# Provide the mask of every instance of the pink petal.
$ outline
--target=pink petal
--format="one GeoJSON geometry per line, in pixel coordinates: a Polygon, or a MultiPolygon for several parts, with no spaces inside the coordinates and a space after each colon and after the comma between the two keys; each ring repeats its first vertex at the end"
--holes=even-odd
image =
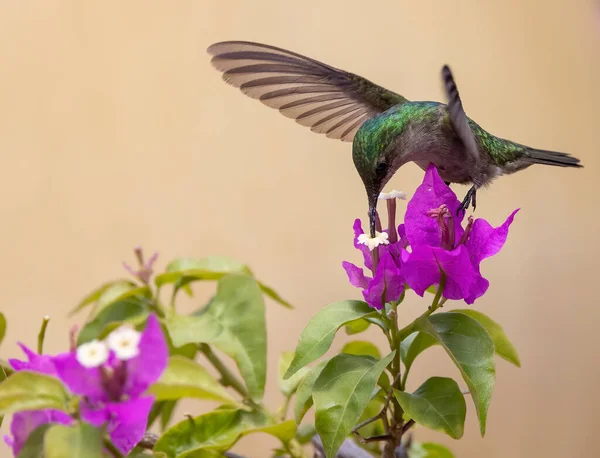
{"type": "Polygon", "coordinates": [[[139,346],[139,356],[125,362],[127,367],[127,378],[124,388],[124,393],[132,397],[136,397],[144,393],[151,384],[158,380],[167,365],[169,353],[167,344],[157,317],[152,314],[148,318],[146,327],[142,334],[139,346]]]}
{"type": "Polygon", "coordinates": [[[126,456],[143,437],[146,431],[148,417],[154,401],[154,397],[143,397],[119,403],[112,403],[108,404],[108,410],[110,411],[111,419],[108,425],[108,430],[111,440],[118,449],[126,456]]]}
{"type": "Polygon", "coordinates": [[[65,383],[74,394],[87,396],[93,402],[99,400],[106,400],[106,396],[103,388],[101,384],[99,368],[85,368],[78,362],[74,353],[64,353],[54,358],[54,364],[56,368],[58,377],[65,383]]]}
{"type": "Polygon", "coordinates": [[[441,242],[441,236],[438,222],[426,214],[431,210],[438,208],[444,203],[447,207],[454,221],[455,233],[455,240],[458,241],[463,232],[461,224],[465,212],[460,212],[460,216],[456,216],[460,203],[451,189],[441,179],[435,166],[430,164],[426,172],[422,183],[417,189],[407,206],[404,223],[407,238],[411,245],[427,245],[439,247],[441,242]]]}
{"type": "Polygon", "coordinates": [[[99,427],[103,425],[109,421],[111,415],[109,409],[105,403],[98,403],[98,406],[93,405],[84,399],[80,403],[80,407],[81,417],[87,422],[94,426],[99,427]]]}
{"type": "Polygon", "coordinates": [[[350,283],[354,286],[360,288],[367,288],[370,278],[366,277],[363,270],[357,266],[349,262],[345,261],[342,264],[348,276],[350,283]]]}
{"type": "Polygon", "coordinates": [[[439,285],[441,278],[441,268],[446,276],[446,282],[443,293],[443,297],[456,300],[465,298],[470,294],[471,288],[476,282],[479,275],[473,267],[467,250],[463,245],[454,250],[449,251],[424,245],[416,245],[401,268],[407,283],[418,295],[422,296],[427,288],[433,285],[439,285]]]}
{"type": "Polygon", "coordinates": [[[485,220],[480,218],[476,219],[473,225],[472,231],[465,245],[470,252],[473,263],[477,265],[485,258],[493,256],[499,252],[507,239],[509,228],[513,221],[515,214],[520,210],[518,209],[511,213],[504,223],[500,227],[494,228],[485,220]]]}
{"type": "Polygon", "coordinates": [[[355,248],[359,249],[363,255],[365,267],[370,270],[372,270],[372,256],[370,251],[366,245],[358,243],[358,236],[364,234],[361,224],[361,220],[357,218],[354,223],[353,228],[355,237],[354,238],[354,244],[355,248]]]}
{"type": "Polygon", "coordinates": [[[382,309],[385,303],[395,301],[399,299],[404,290],[405,281],[392,256],[388,250],[383,250],[380,259],[375,276],[369,283],[368,287],[363,292],[364,299],[370,306],[379,310],[382,309]]]}
{"type": "Polygon", "coordinates": [[[49,375],[55,375],[56,371],[52,357],[35,353],[22,343],[17,343],[26,355],[29,361],[23,361],[15,359],[10,359],[8,360],[14,370],[18,371],[23,370],[27,370],[49,375]]]}

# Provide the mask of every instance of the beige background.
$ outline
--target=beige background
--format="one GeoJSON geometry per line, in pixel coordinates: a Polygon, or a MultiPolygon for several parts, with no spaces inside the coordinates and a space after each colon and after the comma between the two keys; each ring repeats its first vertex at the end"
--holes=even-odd
{"type": "MultiPolygon", "coordinates": [[[[52,314],[47,349],[59,352],[67,343],[65,313],[93,286],[121,274],[120,260],[133,260],[129,250],[138,243],[161,252],[161,266],[177,255],[228,254],[248,263],[297,307],[294,313],[268,303],[270,407],[276,408],[280,400],[274,385],[278,351],[293,349],[302,327],[321,306],[335,300],[360,296],[347,282],[340,261],[359,259],[352,246],[352,220],[365,214],[366,198],[350,157],[350,145],[316,135],[224,84],[209,64],[206,47],[216,41],[232,39],[254,40],[285,47],[362,75],[414,99],[442,99],[439,71],[444,62],[452,65],[468,115],[496,134],[543,148],[568,151],[581,158],[586,167],[582,171],[537,167],[501,180],[480,195],[478,214],[498,225],[513,208],[522,207],[503,253],[483,265],[492,288],[475,306],[499,321],[517,346],[524,364],[519,371],[501,360],[485,441],[479,438],[471,407],[465,438],[458,442],[418,429],[419,437],[447,442],[459,457],[589,457],[597,455],[597,412],[600,407],[597,286],[599,279],[598,179],[600,82],[600,23],[592,1],[507,0],[502,2],[470,1],[253,1],[67,1],[1,0],[0,5],[0,120],[1,308],[9,320],[9,332],[0,356],[16,355],[16,338],[33,345],[42,314],[52,314]]],[[[456,375],[438,348],[432,350],[414,369],[412,387],[439,370],[456,375]]],[[[389,187],[412,192],[423,174],[411,164],[398,173],[389,187]]],[[[239,447],[252,457],[264,457],[274,442],[262,436],[246,438],[239,447]]],[[[412,295],[402,313],[407,320],[425,306],[412,295]]]]}

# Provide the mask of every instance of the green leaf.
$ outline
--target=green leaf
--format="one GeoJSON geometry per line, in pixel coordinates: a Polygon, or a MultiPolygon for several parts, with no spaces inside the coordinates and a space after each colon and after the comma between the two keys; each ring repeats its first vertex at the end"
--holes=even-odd
{"type": "Polygon", "coordinates": [[[341,351],[341,353],[351,354],[356,355],[360,355],[371,356],[377,359],[381,359],[381,355],[378,348],[370,342],[366,341],[352,341],[345,344],[341,351]]]}
{"type": "MultiPolygon", "coordinates": [[[[127,458],[167,458],[166,454],[159,452],[155,452],[148,450],[146,450],[140,447],[135,447],[127,456],[127,458]]],[[[214,454],[208,458],[218,457],[218,454],[214,454]]],[[[109,458],[109,455],[104,455],[108,458],[109,458]]]]}
{"type": "Polygon", "coordinates": [[[411,449],[410,447],[409,456],[411,458],[454,458],[454,455],[444,446],[439,444],[433,443],[425,443],[419,444],[413,442],[411,449]]]}
{"type": "Polygon", "coordinates": [[[152,293],[148,286],[137,286],[136,284],[129,282],[123,282],[121,283],[117,283],[113,285],[104,292],[98,300],[94,312],[94,316],[98,316],[103,310],[112,305],[118,303],[122,303],[126,301],[130,298],[135,298],[141,300],[144,298],[151,298],[152,293]]]}
{"type": "Polygon", "coordinates": [[[279,377],[278,382],[280,391],[287,397],[288,397],[295,393],[299,384],[305,375],[309,372],[309,368],[303,368],[291,377],[286,380],[283,377],[289,366],[294,356],[294,352],[285,352],[280,356],[279,365],[279,377]]]}
{"type": "Polygon", "coordinates": [[[296,434],[296,438],[301,445],[309,443],[312,438],[316,433],[316,429],[313,423],[309,423],[298,426],[297,432],[296,434]]]}
{"type": "Polygon", "coordinates": [[[45,424],[40,426],[30,433],[17,458],[39,458],[44,456],[44,438],[47,430],[53,426],[52,424],[45,424]]]}
{"type": "Polygon", "coordinates": [[[332,343],[338,329],[345,324],[373,313],[373,309],[369,307],[366,302],[360,301],[347,300],[333,303],[328,305],[323,308],[311,319],[301,335],[299,341],[294,358],[288,370],[284,376],[285,379],[289,378],[301,368],[311,363],[327,352],[332,343]]]}
{"type": "Polygon", "coordinates": [[[395,396],[406,414],[416,422],[430,429],[443,432],[454,439],[459,439],[463,436],[466,413],[466,403],[458,385],[452,378],[432,377],[420,386],[413,394],[394,390],[395,396]]]}
{"type": "Polygon", "coordinates": [[[431,346],[439,344],[435,338],[428,334],[420,332],[416,332],[411,334],[401,342],[400,348],[401,354],[401,358],[405,366],[407,372],[411,367],[418,355],[431,346]]]}
{"type": "Polygon", "coordinates": [[[230,273],[252,274],[246,266],[231,258],[214,256],[201,259],[185,258],[178,258],[167,264],[166,273],[155,276],[155,283],[157,287],[161,287],[166,284],[174,282],[176,291],[194,281],[205,280],[217,280],[230,273]]]}
{"type": "Polygon", "coordinates": [[[167,319],[166,326],[172,341],[175,346],[201,342],[213,344],[235,360],[253,401],[260,401],[263,395],[266,376],[266,329],[264,300],[255,279],[247,275],[228,275],[219,280],[216,295],[203,313],[197,316],[184,317],[172,316],[167,319]]]}
{"type": "MultiPolygon", "coordinates": [[[[380,398],[376,397],[371,399],[368,403],[357,423],[359,423],[368,419],[372,418],[381,412],[384,402],[380,398]]],[[[374,421],[362,427],[359,431],[363,437],[371,437],[381,435],[385,433],[382,421],[374,421]]]]}
{"type": "Polygon", "coordinates": [[[165,401],[162,409],[160,413],[160,421],[161,431],[164,432],[167,428],[174,413],[178,401],[165,401]]]}
{"type": "Polygon", "coordinates": [[[365,331],[369,328],[371,323],[362,318],[357,320],[352,321],[345,325],[345,330],[348,335],[352,335],[360,333],[365,331]]]}
{"type": "Polygon", "coordinates": [[[295,421],[299,424],[306,413],[313,404],[312,392],[314,384],[323,369],[330,360],[322,361],[313,368],[309,369],[309,371],[302,379],[296,391],[296,400],[294,412],[295,417],[295,421]]]}
{"type": "Polygon", "coordinates": [[[169,360],[168,366],[156,383],[151,386],[149,392],[155,395],[157,401],[170,400],[174,400],[186,397],[214,400],[231,405],[237,405],[237,403],[231,396],[228,391],[215,380],[204,368],[194,361],[181,356],[172,356],[169,360]]]}
{"type": "Polygon", "coordinates": [[[371,357],[342,354],[333,357],[324,368],[314,384],[313,395],[316,410],[315,421],[316,428],[323,442],[324,451],[327,458],[334,458],[341,445],[352,429],[357,423],[367,405],[376,386],[378,378],[391,361],[395,353],[394,350],[384,358],[378,361],[371,357]]]}
{"type": "Polygon", "coordinates": [[[464,314],[463,313],[439,313],[432,315],[428,318],[421,319],[416,322],[417,329],[430,335],[438,340],[460,371],[471,393],[479,419],[481,434],[485,436],[487,414],[495,381],[494,345],[487,331],[474,319],[464,314]]]}
{"type": "Polygon", "coordinates": [[[105,337],[111,331],[124,322],[134,325],[144,322],[148,315],[147,300],[138,296],[133,296],[120,301],[115,302],[109,305],[105,308],[91,321],[87,323],[78,336],[78,345],[97,339],[105,337]]]}
{"type": "Polygon", "coordinates": [[[240,436],[244,436],[249,434],[262,432],[276,437],[282,441],[287,442],[294,438],[296,434],[297,430],[297,426],[295,420],[288,420],[280,423],[257,427],[248,429],[242,432],[240,436]]]}
{"type": "Polygon", "coordinates": [[[44,458],[78,458],[82,457],[91,458],[102,458],[103,454],[103,448],[101,430],[87,423],[81,423],[72,427],[61,425],[54,425],[47,430],[44,439],[44,458]]]}
{"type": "Polygon", "coordinates": [[[4,314],[0,313],[0,344],[1,344],[5,336],[7,324],[7,322],[4,314]]]}
{"type": "Polygon", "coordinates": [[[295,437],[297,427],[294,421],[290,420],[276,424],[263,414],[256,412],[248,412],[223,408],[208,413],[195,418],[182,421],[168,430],[156,443],[154,450],[164,452],[170,458],[206,456],[204,451],[221,451],[229,449],[240,437],[248,434],[262,432],[279,438],[283,441],[288,441],[295,437]]]}
{"type": "Polygon", "coordinates": [[[488,332],[494,343],[496,354],[518,367],[521,367],[520,359],[515,348],[509,340],[501,326],[486,315],[478,311],[467,309],[456,309],[451,311],[454,313],[461,313],[469,316],[479,322],[488,332]]]}
{"type": "MultiPolygon", "coordinates": [[[[167,267],[167,272],[156,277],[155,282],[158,288],[169,283],[175,283],[175,295],[180,288],[185,288],[186,292],[191,296],[191,290],[189,287],[189,283],[202,280],[218,280],[224,276],[230,274],[247,274],[253,276],[251,270],[245,265],[235,260],[225,257],[213,256],[200,259],[186,258],[178,258],[171,262],[167,267]]],[[[285,301],[274,289],[259,281],[257,283],[264,294],[280,304],[288,308],[293,308],[289,302],[285,301]]]]}
{"type": "Polygon", "coordinates": [[[112,287],[116,285],[129,285],[132,287],[136,286],[133,282],[123,279],[118,279],[106,283],[94,290],[82,299],[76,307],[69,312],[68,316],[70,317],[74,315],[85,308],[89,305],[97,302],[104,293],[112,287]]]}
{"type": "Polygon", "coordinates": [[[241,416],[239,410],[222,409],[209,412],[200,416],[180,422],[170,428],[160,437],[155,445],[154,450],[158,452],[163,452],[170,458],[178,457],[184,453],[199,449],[226,450],[236,441],[241,432],[241,416]]]}
{"type": "Polygon", "coordinates": [[[287,308],[293,309],[294,308],[289,302],[284,299],[272,288],[259,281],[258,282],[259,286],[264,294],[276,302],[283,306],[287,308]]]}
{"type": "Polygon", "coordinates": [[[66,389],[58,379],[50,376],[28,371],[19,371],[0,383],[0,414],[7,414],[22,410],[54,409],[66,411],[68,400],[68,395],[66,389]]]}

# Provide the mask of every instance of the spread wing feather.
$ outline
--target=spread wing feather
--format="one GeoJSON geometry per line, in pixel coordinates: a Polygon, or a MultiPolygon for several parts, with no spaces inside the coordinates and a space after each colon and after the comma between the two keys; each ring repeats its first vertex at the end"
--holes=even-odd
{"type": "Polygon", "coordinates": [[[330,138],[352,141],[355,134],[364,121],[396,105],[407,102],[405,98],[354,74],[330,66],[315,60],[287,50],[263,44],[240,41],[229,41],[214,44],[208,48],[208,52],[213,56],[211,61],[215,68],[223,73],[223,79],[228,83],[239,88],[248,96],[257,99],[269,107],[277,109],[285,116],[294,119],[303,126],[310,127],[313,132],[324,134],[330,138]]]}

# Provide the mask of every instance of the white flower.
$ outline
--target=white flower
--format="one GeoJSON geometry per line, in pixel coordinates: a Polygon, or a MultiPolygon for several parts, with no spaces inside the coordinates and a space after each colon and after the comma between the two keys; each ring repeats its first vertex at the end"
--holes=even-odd
{"type": "Polygon", "coordinates": [[[81,365],[87,368],[95,368],[107,361],[109,354],[108,348],[104,342],[96,340],[93,340],[78,347],[76,351],[76,359],[81,365]]]}
{"type": "Polygon", "coordinates": [[[372,250],[380,245],[385,245],[389,244],[388,238],[388,234],[385,232],[376,232],[376,236],[372,238],[367,234],[360,234],[357,240],[359,244],[363,244],[367,246],[371,250],[372,250]]]}
{"type": "Polygon", "coordinates": [[[398,199],[405,200],[407,199],[407,195],[405,192],[393,190],[391,192],[387,193],[384,192],[380,193],[379,197],[377,197],[381,200],[386,200],[398,198],[398,199]]]}
{"type": "Polygon", "coordinates": [[[139,353],[139,345],[141,337],[141,334],[132,327],[126,326],[122,326],[111,333],[107,338],[108,346],[114,352],[118,359],[125,361],[136,357],[139,353]]]}

